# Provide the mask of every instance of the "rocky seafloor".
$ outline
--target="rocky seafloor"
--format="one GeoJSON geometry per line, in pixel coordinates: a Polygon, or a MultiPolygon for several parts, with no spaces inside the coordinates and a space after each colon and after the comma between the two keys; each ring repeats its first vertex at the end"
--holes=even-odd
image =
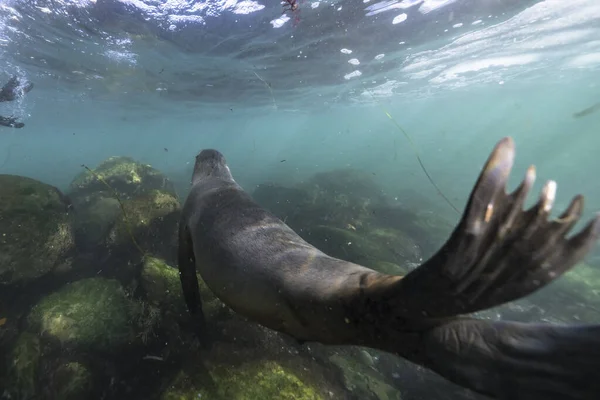
{"type": "MultiPolygon", "coordinates": [[[[0,399],[295,399],[376,399],[475,399],[480,397],[449,383],[434,374],[390,354],[366,348],[326,346],[314,343],[300,345],[288,336],[268,330],[234,313],[212,294],[199,277],[203,304],[211,336],[217,339],[209,350],[202,349],[196,341],[182,295],[176,263],[177,226],[182,204],[171,181],[158,170],[127,157],[111,157],[91,170],[83,170],[65,191],[23,176],[0,174],[0,399]]],[[[319,173],[306,181],[290,187],[267,183],[257,186],[252,194],[256,201],[293,227],[304,239],[330,255],[392,274],[405,274],[435,252],[450,234],[453,224],[427,212],[399,205],[386,197],[370,177],[350,168],[319,173]]],[[[483,318],[528,321],[573,322],[600,322],[600,268],[582,263],[551,286],[517,302],[477,314],[483,318]]]]}

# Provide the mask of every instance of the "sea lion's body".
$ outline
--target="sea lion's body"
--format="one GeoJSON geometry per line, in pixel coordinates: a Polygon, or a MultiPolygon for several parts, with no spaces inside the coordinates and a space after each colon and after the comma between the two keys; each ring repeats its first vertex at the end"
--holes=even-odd
{"type": "Polygon", "coordinates": [[[342,343],[349,330],[345,318],[352,317],[343,308],[348,305],[346,299],[360,289],[361,280],[375,272],[370,269],[330,257],[306,242],[279,219],[254,203],[248,194],[234,182],[209,180],[199,183],[193,187],[183,213],[187,218],[187,227],[193,248],[197,270],[213,293],[235,311],[252,319],[269,328],[288,333],[300,340],[314,340],[326,343],[342,343]],[[212,213],[218,208],[218,215],[212,213]]]}
{"type": "Polygon", "coordinates": [[[533,211],[524,212],[519,208],[534,180],[531,170],[519,189],[509,196],[503,191],[512,163],[512,141],[506,140],[495,149],[478,181],[461,222],[444,247],[428,261],[405,277],[381,274],[368,268],[328,256],[305,241],[282,221],[256,204],[234,180],[222,155],[214,150],[204,150],[197,156],[191,190],[183,208],[179,234],[179,266],[184,294],[189,310],[204,329],[196,271],[218,298],[238,313],[269,328],[286,333],[301,341],[369,346],[391,352],[434,370],[454,382],[497,398],[526,399],[555,399],[535,386],[547,381],[556,385],[557,399],[583,399],[600,394],[599,383],[581,386],[600,371],[600,359],[590,361],[590,347],[597,346],[592,352],[600,352],[600,326],[561,327],[492,322],[460,317],[456,315],[484,309],[528,295],[562,274],[583,257],[598,236],[600,220],[596,219],[585,231],[568,241],[563,237],[581,213],[582,199],[576,197],[559,225],[542,219],[550,209],[554,194],[550,184],[533,211]],[[523,381],[528,375],[540,377],[540,358],[548,364],[561,363],[561,368],[540,380],[523,381]],[[567,361],[565,356],[551,352],[565,345],[571,356],[581,353],[580,357],[567,361]],[[537,341],[533,349],[524,340],[537,341]],[[570,375],[574,370],[582,373],[574,379],[570,375]]]}

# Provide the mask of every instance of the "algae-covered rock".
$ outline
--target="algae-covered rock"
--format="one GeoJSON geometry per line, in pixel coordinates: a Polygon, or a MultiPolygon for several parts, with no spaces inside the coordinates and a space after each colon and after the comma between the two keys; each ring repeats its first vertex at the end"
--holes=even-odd
{"type": "MultiPolygon", "coordinates": [[[[270,184],[257,185],[252,197],[261,205],[276,215],[309,242],[319,235],[314,228],[325,226],[332,229],[337,229],[341,239],[343,230],[364,237],[369,234],[373,241],[383,240],[389,244],[388,249],[394,248],[396,254],[392,256],[387,255],[386,261],[404,265],[404,262],[419,263],[424,254],[430,257],[445,241],[454,226],[434,214],[419,210],[413,211],[386,196],[369,175],[352,169],[341,169],[314,174],[309,180],[291,188],[270,184]]],[[[335,244],[341,252],[333,251],[336,257],[343,258],[347,250],[335,244]]],[[[312,244],[321,249],[329,249],[328,244],[318,241],[312,244]]]]}
{"type": "Polygon", "coordinates": [[[402,267],[394,263],[383,261],[375,261],[370,263],[369,267],[378,272],[391,275],[399,275],[403,276],[408,274],[410,272],[410,268],[407,266],[402,267]]]}
{"type": "Polygon", "coordinates": [[[253,193],[253,198],[261,205],[283,220],[291,227],[299,232],[316,225],[326,225],[341,228],[352,226],[359,228],[367,226],[372,218],[372,207],[381,204],[384,200],[382,192],[372,180],[369,175],[357,170],[349,169],[339,169],[331,171],[318,173],[312,176],[309,180],[291,188],[268,184],[259,185],[253,193]]]}
{"type": "Polygon", "coordinates": [[[124,213],[119,214],[115,223],[108,236],[107,242],[109,246],[131,246],[133,241],[132,235],[143,250],[156,255],[173,260],[177,238],[177,230],[180,213],[180,205],[178,199],[167,192],[156,190],[152,190],[143,195],[123,202],[124,213]]]}
{"type": "Polygon", "coordinates": [[[454,224],[434,213],[421,211],[416,211],[413,223],[403,227],[403,230],[417,241],[421,245],[424,257],[429,257],[439,250],[449,238],[454,228],[454,224]]]}
{"type": "Polygon", "coordinates": [[[310,207],[310,193],[305,190],[297,188],[289,188],[273,184],[260,184],[255,189],[252,196],[257,203],[266,208],[281,219],[293,221],[299,216],[306,215],[307,208],[310,207]]]}
{"type": "Polygon", "coordinates": [[[185,306],[178,270],[170,266],[162,260],[157,258],[149,256],[145,258],[141,275],[141,284],[145,291],[148,302],[161,307],[166,307],[182,310],[185,306]]]}
{"type": "MultiPolygon", "coordinates": [[[[153,257],[147,257],[145,258],[141,276],[141,284],[145,291],[148,302],[158,307],[162,310],[177,314],[187,314],[187,310],[183,295],[178,269],[171,267],[163,260],[153,257]]],[[[197,273],[197,277],[200,289],[203,311],[207,319],[211,319],[216,313],[223,311],[223,305],[221,301],[217,299],[197,273]]]]}
{"type": "MultiPolygon", "coordinates": [[[[150,165],[141,163],[129,157],[122,157],[116,156],[109,158],[98,165],[93,171],[96,175],[107,183],[118,193],[125,198],[138,196],[152,190],[160,190],[175,194],[174,186],[164,175],[150,165]]],[[[79,197],[93,193],[103,192],[109,190],[104,183],[88,170],[84,170],[73,180],[70,186],[70,195],[79,197]]]]}
{"type": "Polygon", "coordinates": [[[589,304],[600,308],[600,268],[584,263],[579,263],[562,277],[560,282],[564,289],[570,292],[579,294],[589,304]]]}
{"type": "Polygon", "coordinates": [[[304,239],[328,255],[376,269],[383,262],[391,263],[403,266],[420,262],[420,251],[418,247],[411,239],[401,232],[393,229],[374,229],[370,231],[363,232],[326,226],[317,226],[302,234],[304,239]]]}
{"type": "Polygon", "coordinates": [[[554,281],[550,286],[532,294],[527,299],[542,308],[561,322],[571,322],[600,323],[600,268],[584,263],[580,263],[565,274],[554,281]]]}
{"type": "Polygon", "coordinates": [[[78,206],[75,219],[73,224],[77,246],[83,250],[92,250],[105,246],[107,238],[112,228],[122,212],[118,200],[112,197],[105,197],[101,195],[90,196],[86,203],[80,204],[78,206]]]}
{"type": "Polygon", "coordinates": [[[111,255],[120,254],[120,259],[124,259],[123,254],[128,253],[127,257],[147,252],[173,261],[175,257],[175,246],[180,207],[179,201],[172,182],[160,172],[149,165],[140,163],[128,157],[112,157],[102,163],[92,172],[85,170],[74,179],[70,186],[69,196],[73,201],[76,210],[74,223],[77,246],[83,251],[111,255]]]}
{"type": "Polygon", "coordinates": [[[364,350],[358,353],[360,356],[356,358],[350,355],[343,356],[339,354],[335,354],[330,357],[330,361],[339,367],[343,373],[345,384],[348,389],[356,394],[357,398],[364,399],[391,400],[401,400],[401,394],[399,390],[385,382],[385,378],[371,366],[371,362],[365,362],[364,357],[365,359],[364,350]]]}
{"type": "Polygon", "coordinates": [[[42,333],[43,337],[59,341],[63,345],[68,345],[90,350],[115,351],[121,346],[129,343],[134,336],[129,314],[130,304],[120,283],[114,279],[94,278],[89,278],[72,283],[45,297],[32,310],[28,319],[32,328],[42,333]]]}
{"type": "Polygon", "coordinates": [[[384,255],[377,257],[390,262],[394,262],[401,265],[417,263],[421,262],[422,258],[420,246],[407,234],[400,230],[388,228],[378,228],[367,231],[365,236],[373,243],[378,243],[387,250],[384,255]]]}
{"type": "Polygon", "coordinates": [[[117,199],[104,192],[91,195],[86,197],[87,201],[78,203],[74,224],[77,244],[80,249],[100,253],[104,255],[128,253],[139,256],[143,253],[149,253],[171,260],[175,259],[178,220],[180,215],[180,204],[176,197],[169,192],[157,190],[149,190],[139,196],[121,201],[122,208],[117,199]]]}
{"type": "Polygon", "coordinates": [[[74,244],[68,212],[68,201],[57,188],[29,178],[12,175],[0,175],[0,284],[8,284],[26,281],[37,278],[56,270],[65,268],[66,259],[74,244]]]}
{"type": "Polygon", "coordinates": [[[206,383],[211,379],[201,374],[197,374],[181,371],[175,378],[173,382],[163,394],[160,400],[205,399],[254,400],[276,399],[281,400],[320,400],[325,398],[317,388],[299,378],[294,372],[273,361],[250,362],[234,367],[218,366],[210,369],[210,375],[215,385],[206,383]]]}
{"type": "Polygon", "coordinates": [[[61,364],[54,370],[48,383],[51,393],[51,398],[57,400],[77,400],[90,398],[93,386],[92,375],[86,366],[78,362],[67,362],[61,364]]]}
{"type": "Polygon", "coordinates": [[[371,175],[362,171],[350,168],[344,168],[323,172],[317,173],[310,178],[306,183],[299,186],[308,190],[311,194],[314,203],[325,203],[334,204],[343,207],[353,207],[356,211],[360,211],[371,205],[378,204],[384,201],[384,196],[382,190],[374,181],[371,175]]]}
{"type": "Polygon", "coordinates": [[[455,225],[434,213],[418,209],[414,210],[398,205],[381,204],[373,208],[372,224],[378,227],[399,229],[412,238],[420,246],[425,257],[429,257],[439,249],[446,241],[449,237],[455,225]]]}
{"type": "Polygon", "coordinates": [[[38,337],[32,333],[24,332],[18,338],[8,358],[6,367],[8,374],[4,385],[5,389],[10,396],[14,398],[21,398],[25,399],[34,397],[37,391],[37,387],[40,359],[40,342],[38,337]]]}

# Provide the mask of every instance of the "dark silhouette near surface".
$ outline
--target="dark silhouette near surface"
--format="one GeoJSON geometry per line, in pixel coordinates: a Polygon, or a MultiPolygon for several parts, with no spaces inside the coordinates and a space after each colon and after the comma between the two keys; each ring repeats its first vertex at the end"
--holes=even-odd
{"type": "MultiPolygon", "coordinates": [[[[33,88],[33,84],[31,82],[27,82],[21,86],[21,82],[18,77],[14,76],[1,88],[0,93],[0,102],[4,102],[13,101],[17,99],[23,95],[28,92],[33,88]]],[[[11,116],[9,117],[0,116],[0,125],[7,127],[18,128],[22,128],[25,124],[16,120],[19,118],[11,116]]]]}

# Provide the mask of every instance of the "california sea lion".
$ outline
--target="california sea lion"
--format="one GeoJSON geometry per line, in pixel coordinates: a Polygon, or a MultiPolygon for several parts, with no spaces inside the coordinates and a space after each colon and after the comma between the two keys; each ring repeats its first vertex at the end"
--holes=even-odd
{"type": "MultiPolygon", "coordinates": [[[[0,89],[0,102],[13,101],[24,94],[29,92],[33,88],[33,84],[31,82],[27,82],[22,85],[18,77],[14,76],[0,89]]],[[[0,126],[3,126],[15,128],[22,128],[25,124],[21,122],[18,122],[16,117],[6,117],[0,116],[0,126]]]]}
{"type": "Polygon", "coordinates": [[[546,184],[537,203],[525,212],[522,207],[535,178],[535,168],[531,166],[519,187],[509,195],[505,189],[514,158],[513,139],[505,138],[496,145],[474,187],[461,220],[444,246],[432,257],[405,277],[381,274],[368,268],[328,256],[305,241],[279,219],[259,206],[234,180],[222,154],[215,150],[204,150],[196,157],[191,190],[184,205],[180,223],[178,261],[185,302],[202,330],[203,319],[195,271],[199,272],[208,287],[234,311],[269,328],[286,333],[302,341],[316,341],[327,344],[366,346],[390,352],[428,368],[457,384],[498,399],[533,400],[600,399],[600,325],[558,325],[487,321],[458,315],[486,309],[523,297],[543,287],[573,267],[591,248],[600,234],[600,216],[596,216],[581,232],[568,239],[564,237],[581,217],[584,198],[578,194],[558,219],[548,221],[557,186],[552,180],[546,184]]]}

